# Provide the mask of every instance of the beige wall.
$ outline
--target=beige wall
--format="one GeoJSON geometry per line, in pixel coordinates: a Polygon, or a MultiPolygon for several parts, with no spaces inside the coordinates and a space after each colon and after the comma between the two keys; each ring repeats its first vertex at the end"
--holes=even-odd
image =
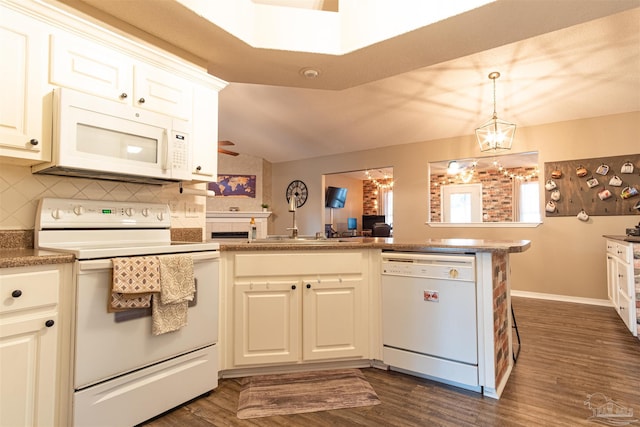
{"type": "MultiPolygon", "coordinates": [[[[571,217],[544,218],[542,224],[535,228],[432,228],[427,225],[428,209],[427,201],[429,188],[427,165],[430,161],[437,161],[480,156],[474,136],[416,143],[273,165],[273,190],[275,195],[283,191],[292,179],[302,179],[309,187],[309,200],[296,214],[301,234],[312,234],[323,229],[324,218],[322,174],[392,166],[394,171],[394,236],[399,239],[416,239],[456,237],[498,239],[527,239],[532,241],[531,249],[524,253],[512,255],[512,287],[517,290],[584,298],[607,299],[604,234],[624,234],[625,228],[635,226],[640,219],[638,215],[601,217],[593,217],[586,223],[571,217]]],[[[640,144],[640,111],[581,120],[557,123],[517,129],[513,152],[539,151],[540,171],[545,162],[639,153],[640,144]]],[[[275,198],[273,206],[275,234],[285,232],[289,218],[283,198],[275,198]]],[[[541,187],[541,208],[546,191],[541,187]]]]}
{"type": "Polygon", "coordinates": [[[241,154],[234,156],[218,154],[218,174],[227,174],[256,175],[256,198],[242,197],[216,197],[207,199],[207,211],[227,211],[231,207],[238,207],[240,211],[260,211],[262,202],[271,205],[271,165],[261,158],[245,154],[241,154]]]}

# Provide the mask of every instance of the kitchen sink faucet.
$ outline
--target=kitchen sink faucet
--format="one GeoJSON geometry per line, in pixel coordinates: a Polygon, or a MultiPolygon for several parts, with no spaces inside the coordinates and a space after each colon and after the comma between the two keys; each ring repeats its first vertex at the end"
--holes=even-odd
{"type": "Polygon", "coordinates": [[[288,211],[293,213],[293,223],[291,228],[287,228],[287,230],[291,230],[292,233],[291,236],[294,239],[298,237],[298,229],[296,223],[296,206],[297,202],[296,197],[295,195],[292,195],[289,202],[289,207],[288,211]]]}

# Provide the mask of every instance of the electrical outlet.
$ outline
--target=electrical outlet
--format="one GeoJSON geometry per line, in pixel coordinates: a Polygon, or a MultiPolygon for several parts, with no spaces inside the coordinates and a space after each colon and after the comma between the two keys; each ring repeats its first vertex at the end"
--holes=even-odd
{"type": "Polygon", "coordinates": [[[190,204],[186,203],[185,217],[190,218],[198,217],[198,209],[197,205],[193,204],[190,204]]]}
{"type": "Polygon", "coordinates": [[[169,204],[171,217],[175,218],[179,217],[179,202],[177,201],[170,201],[169,204]]]}

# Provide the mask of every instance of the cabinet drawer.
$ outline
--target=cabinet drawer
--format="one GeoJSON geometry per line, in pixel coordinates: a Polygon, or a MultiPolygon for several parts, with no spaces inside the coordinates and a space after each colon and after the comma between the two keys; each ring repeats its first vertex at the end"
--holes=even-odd
{"type": "Polygon", "coordinates": [[[621,260],[626,263],[631,263],[633,258],[633,248],[631,243],[626,244],[621,242],[611,241],[613,240],[607,240],[606,245],[607,253],[613,255],[621,260]]]}
{"type": "Polygon", "coordinates": [[[0,315],[14,311],[29,309],[52,305],[56,305],[58,301],[58,288],[60,280],[60,274],[59,270],[55,269],[43,271],[29,271],[29,269],[21,269],[21,272],[15,272],[0,275],[0,315]]]}
{"type": "Polygon", "coordinates": [[[261,277],[274,276],[309,275],[317,274],[324,275],[361,274],[363,270],[362,261],[362,252],[332,252],[323,253],[317,252],[311,253],[276,253],[242,254],[235,255],[235,277],[246,277],[257,276],[261,277]]]}

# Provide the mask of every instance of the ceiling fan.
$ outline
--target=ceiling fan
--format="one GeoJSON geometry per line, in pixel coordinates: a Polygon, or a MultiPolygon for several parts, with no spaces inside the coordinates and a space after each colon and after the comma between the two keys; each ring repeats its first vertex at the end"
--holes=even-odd
{"type": "Polygon", "coordinates": [[[222,140],[224,141],[218,141],[218,153],[225,154],[233,156],[238,156],[239,153],[234,151],[228,150],[221,147],[236,145],[232,142],[227,140],[222,140]]]}

